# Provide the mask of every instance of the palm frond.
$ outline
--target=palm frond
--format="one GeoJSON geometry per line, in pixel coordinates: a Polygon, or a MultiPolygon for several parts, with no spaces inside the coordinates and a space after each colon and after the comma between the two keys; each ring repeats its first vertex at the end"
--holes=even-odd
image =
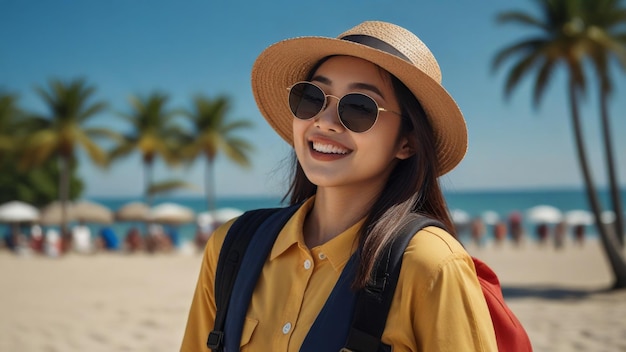
{"type": "Polygon", "coordinates": [[[554,66],[555,62],[554,58],[545,58],[544,62],[542,63],[535,81],[535,84],[533,92],[533,107],[538,108],[540,104],[545,90],[550,81],[551,76],[554,71],[554,66]]]}
{"type": "Polygon", "coordinates": [[[83,132],[84,133],[78,133],[76,137],[77,143],[81,145],[85,149],[91,160],[95,162],[99,166],[103,167],[107,166],[107,156],[105,152],[96,144],[93,141],[87,134],[83,132]]]}
{"type": "Polygon", "coordinates": [[[185,189],[196,191],[200,189],[195,185],[181,180],[168,180],[152,183],[147,189],[148,194],[152,195],[152,196],[165,193],[171,192],[176,190],[185,189]]]}
{"type": "Polygon", "coordinates": [[[512,11],[499,14],[496,18],[497,23],[502,24],[516,24],[528,26],[537,28],[543,30],[547,29],[545,25],[541,20],[536,18],[531,15],[518,11],[512,11]]]}
{"type": "Polygon", "coordinates": [[[538,37],[540,38],[535,37],[525,40],[507,47],[499,51],[494,58],[492,65],[492,67],[494,70],[500,67],[503,63],[505,61],[512,58],[515,55],[520,55],[520,56],[537,51],[537,49],[543,47],[546,41],[544,38],[538,37]]]}

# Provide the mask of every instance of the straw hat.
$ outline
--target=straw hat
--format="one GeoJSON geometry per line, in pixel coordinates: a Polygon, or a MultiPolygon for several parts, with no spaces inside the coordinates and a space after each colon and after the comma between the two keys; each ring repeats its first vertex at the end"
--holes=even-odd
{"type": "Polygon", "coordinates": [[[299,37],[285,40],[270,46],[262,52],[255,62],[252,71],[252,90],[261,113],[281,137],[293,146],[292,127],[293,117],[288,106],[286,88],[298,81],[304,80],[314,65],[323,58],[332,55],[346,55],[365,59],[381,67],[402,81],[418,99],[423,107],[431,124],[435,135],[437,156],[441,175],[453,169],[463,158],[467,149],[467,129],[462,113],[453,99],[441,85],[441,74],[438,63],[426,45],[415,35],[402,27],[389,23],[377,21],[367,21],[358,25],[335,38],[319,37],[299,37]]]}

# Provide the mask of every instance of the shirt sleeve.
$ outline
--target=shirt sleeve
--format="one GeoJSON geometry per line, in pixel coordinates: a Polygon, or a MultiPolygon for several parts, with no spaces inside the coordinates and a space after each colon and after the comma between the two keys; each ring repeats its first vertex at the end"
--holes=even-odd
{"type": "Polygon", "coordinates": [[[460,243],[445,231],[437,228],[427,228],[418,233],[411,241],[405,252],[399,280],[383,337],[383,342],[393,345],[393,350],[406,351],[498,351],[491,319],[482,290],[478,281],[471,256],[465,251],[460,243]]]}
{"type": "Polygon", "coordinates": [[[214,293],[214,282],[216,269],[220,250],[228,230],[232,224],[233,220],[219,227],[210,237],[207,242],[203,255],[200,271],[188,316],[187,323],[180,350],[182,352],[206,351],[208,346],[206,346],[208,335],[212,330],[214,326],[216,307],[214,293]]]}

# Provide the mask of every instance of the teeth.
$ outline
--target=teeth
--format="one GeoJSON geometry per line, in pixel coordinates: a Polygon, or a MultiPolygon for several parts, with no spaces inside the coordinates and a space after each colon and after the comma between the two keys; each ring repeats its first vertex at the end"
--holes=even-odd
{"type": "Polygon", "coordinates": [[[338,147],[338,146],[327,144],[318,143],[314,142],[313,145],[313,149],[319,152],[329,154],[346,154],[350,151],[349,150],[338,147]]]}

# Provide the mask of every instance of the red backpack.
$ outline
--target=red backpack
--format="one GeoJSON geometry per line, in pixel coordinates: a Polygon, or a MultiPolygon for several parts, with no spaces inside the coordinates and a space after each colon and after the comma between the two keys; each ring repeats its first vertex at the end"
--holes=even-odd
{"type": "Polygon", "coordinates": [[[499,351],[520,351],[518,352],[532,351],[532,346],[529,338],[522,325],[514,314],[506,304],[503,297],[499,279],[489,266],[475,257],[472,257],[476,270],[479,281],[489,309],[496,336],[499,351]]]}

